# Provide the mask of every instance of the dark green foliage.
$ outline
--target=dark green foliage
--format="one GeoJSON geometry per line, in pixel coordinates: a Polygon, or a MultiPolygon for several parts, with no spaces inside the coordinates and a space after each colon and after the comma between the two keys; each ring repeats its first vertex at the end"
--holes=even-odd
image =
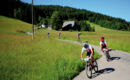
{"type": "Polygon", "coordinates": [[[80,26],[80,30],[83,31],[95,31],[94,28],[89,25],[91,24],[89,24],[85,21],[78,21],[78,26],[80,26]]]}
{"type": "Polygon", "coordinates": [[[20,8],[16,9],[14,9],[14,18],[18,19],[22,19],[23,15],[23,10],[20,8]]]}
{"type": "Polygon", "coordinates": [[[61,29],[62,28],[63,20],[60,14],[60,12],[56,11],[54,11],[51,17],[51,19],[52,29],[57,30],[61,29]]]}
{"type": "Polygon", "coordinates": [[[91,31],[95,32],[95,27],[93,27],[95,26],[91,27],[91,31]]]}
{"type": "Polygon", "coordinates": [[[48,27],[48,26],[50,23],[50,19],[48,18],[44,18],[40,16],[38,18],[38,26],[41,26],[43,24],[46,26],[44,27],[48,27]]]}
{"type": "Polygon", "coordinates": [[[43,19],[40,15],[38,18],[38,24],[39,22],[38,26],[41,26],[43,23],[43,19]]]}
{"type": "Polygon", "coordinates": [[[44,21],[43,22],[46,27],[48,27],[49,23],[50,23],[50,19],[46,18],[42,20],[44,21]]]}
{"type": "MultiPolygon", "coordinates": [[[[57,22],[59,23],[54,23],[55,29],[59,29],[61,26],[61,22],[62,24],[63,20],[72,20],[76,21],[75,20],[79,21],[83,20],[87,20],[91,22],[95,23],[102,26],[103,27],[114,29],[121,30],[130,30],[130,22],[128,22],[124,20],[119,18],[115,18],[110,16],[108,16],[101,14],[97,13],[82,9],[77,9],[69,7],[56,6],[48,5],[35,5],[34,8],[34,23],[36,24],[40,23],[41,21],[39,22],[39,16],[41,16],[44,20],[41,22],[44,22],[46,25],[51,23],[50,22],[49,20],[56,11],[59,13],[56,22],[57,22]]],[[[13,17],[30,23],[32,22],[31,17],[32,19],[31,12],[32,14],[31,8],[32,8],[31,4],[24,3],[19,0],[2,0],[0,3],[0,15],[8,16],[9,17],[13,17]]],[[[76,27],[75,29],[77,29],[76,27]]]]}

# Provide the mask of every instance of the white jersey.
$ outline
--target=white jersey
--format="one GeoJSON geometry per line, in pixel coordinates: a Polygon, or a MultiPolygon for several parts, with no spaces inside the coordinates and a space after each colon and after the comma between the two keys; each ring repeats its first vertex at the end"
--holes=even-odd
{"type": "Polygon", "coordinates": [[[100,45],[102,45],[106,44],[106,43],[105,39],[102,43],[100,40],[100,45]]]}
{"type": "Polygon", "coordinates": [[[88,45],[88,48],[83,47],[81,51],[83,54],[84,51],[88,52],[92,49],[91,45],[88,45]]]}

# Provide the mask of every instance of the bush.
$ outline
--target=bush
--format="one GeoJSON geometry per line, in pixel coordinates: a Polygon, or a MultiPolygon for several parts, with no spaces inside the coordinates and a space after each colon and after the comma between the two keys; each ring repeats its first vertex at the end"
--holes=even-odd
{"type": "Polygon", "coordinates": [[[63,23],[63,21],[60,15],[60,12],[57,11],[53,12],[53,13],[51,17],[51,23],[53,27],[51,27],[55,30],[57,30],[61,29],[61,27],[63,23]]]}
{"type": "Polygon", "coordinates": [[[79,26],[81,31],[95,31],[94,27],[91,27],[90,24],[89,24],[85,21],[78,21],[78,26],[79,26]]]}

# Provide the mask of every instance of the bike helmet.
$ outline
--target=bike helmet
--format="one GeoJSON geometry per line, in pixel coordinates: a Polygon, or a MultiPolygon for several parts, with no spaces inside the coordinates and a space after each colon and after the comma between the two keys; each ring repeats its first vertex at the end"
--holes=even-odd
{"type": "Polygon", "coordinates": [[[87,47],[88,45],[88,43],[83,43],[83,47],[87,47]]]}
{"type": "Polygon", "coordinates": [[[101,41],[104,41],[104,37],[101,37],[101,41]]]}

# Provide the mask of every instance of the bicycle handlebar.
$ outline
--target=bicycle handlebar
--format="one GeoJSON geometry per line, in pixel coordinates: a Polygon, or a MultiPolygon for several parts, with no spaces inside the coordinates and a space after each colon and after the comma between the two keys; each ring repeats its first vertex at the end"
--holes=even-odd
{"type": "Polygon", "coordinates": [[[88,61],[92,58],[90,57],[88,58],[83,58],[80,60],[84,61],[88,61]]]}

